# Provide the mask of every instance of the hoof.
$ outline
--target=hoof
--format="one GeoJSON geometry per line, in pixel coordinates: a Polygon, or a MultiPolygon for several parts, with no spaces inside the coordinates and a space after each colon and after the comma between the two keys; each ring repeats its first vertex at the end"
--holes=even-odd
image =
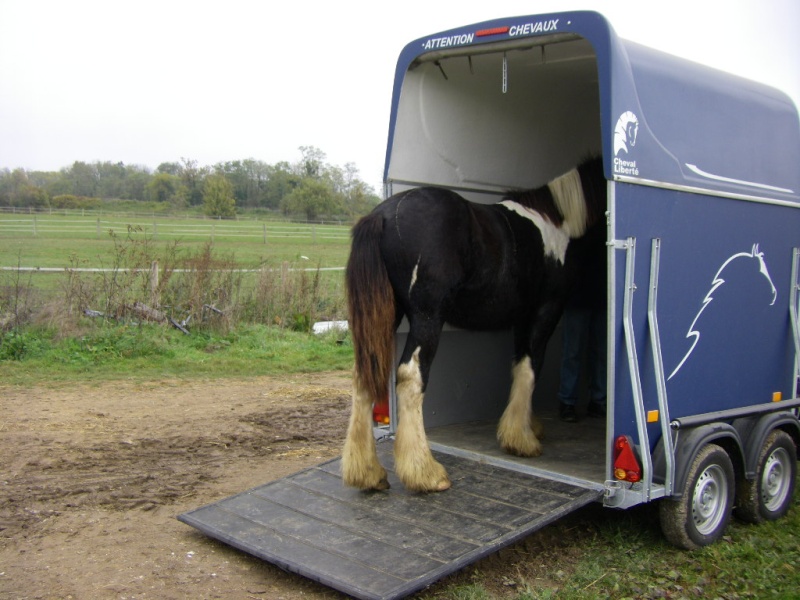
{"type": "Polygon", "coordinates": [[[542,445],[536,435],[535,436],[531,430],[530,435],[518,436],[510,440],[498,435],[498,439],[503,450],[509,454],[521,457],[539,457],[542,453],[542,445]]]}
{"type": "Polygon", "coordinates": [[[515,456],[526,458],[532,458],[539,457],[542,453],[541,443],[537,446],[528,448],[522,448],[507,446],[502,446],[503,450],[509,454],[515,456]]]}
{"type": "Polygon", "coordinates": [[[385,471],[382,476],[374,477],[351,477],[343,476],[343,482],[345,485],[359,489],[363,491],[380,491],[389,489],[390,487],[385,471]]]}
{"type": "Polygon", "coordinates": [[[441,464],[432,459],[431,462],[422,468],[405,471],[398,468],[398,475],[407,490],[417,492],[442,492],[448,490],[452,485],[445,469],[441,464]]]}
{"type": "Polygon", "coordinates": [[[406,485],[406,488],[411,491],[425,493],[434,493],[443,492],[449,489],[452,484],[446,474],[444,478],[430,484],[410,485],[406,485]]]}
{"type": "Polygon", "coordinates": [[[362,490],[385,490],[390,488],[386,471],[377,460],[373,461],[364,461],[352,456],[349,452],[345,452],[342,457],[341,468],[343,484],[362,490]]]}

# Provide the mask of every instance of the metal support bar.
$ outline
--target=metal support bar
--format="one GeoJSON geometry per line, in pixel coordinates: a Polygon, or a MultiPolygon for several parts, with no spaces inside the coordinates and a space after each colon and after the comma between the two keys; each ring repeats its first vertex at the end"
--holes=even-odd
{"type": "Polygon", "coordinates": [[[642,495],[645,502],[650,500],[653,478],[649,439],[647,431],[640,374],[633,327],[633,293],[637,290],[634,280],[635,258],[635,238],[629,237],[625,243],[626,253],[625,293],[623,305],[623,321],[624,335],[636,417],[636,421],[644,473],[642,481],[642,495]]]}
{"type": "Polygon", "coordinates": [[[651,260],[650,283],[648,303],[648,320],[656,381],[657,395],[659,410],[659,423],[661,428],[665,457],[665,495],[670,496],[674,487],[674,466],[675,462],[674,453],[674,447],[670,425],[669,409],[664,372],[657,313],[657,298],[661,242],[660,238],[654,238],[651,245],[651,260]]]}
{"type": "Polygon", "coordinates": [[[800,384],[800,317],[798,314],[800,310],[798,306],[800,299],[800,248],[793,248],[793,254],[790,297],[790,314],[795,350],[795,377],[793,393],[796,396],[800,396],[800,389],[797,389],[800,384]]]}
{"type": "Polygon", "coordinates": [[[507,56],[504,51],[502,62],[502,93],[506,94],[508,90],[508,69],[507,56]]]}
{"type": "Polygon", "coordinates": [[[686,416],[677,418],[671,421],[670,425],[673,430],[679,430],[692,428],[711,423],[715,423],[734,420],[739,418],[755,416],[780,411],[797,409],[800,405],[800,398],[796,398],[775,402],[767,402],[760,404],[712,412],[686,416]]]}

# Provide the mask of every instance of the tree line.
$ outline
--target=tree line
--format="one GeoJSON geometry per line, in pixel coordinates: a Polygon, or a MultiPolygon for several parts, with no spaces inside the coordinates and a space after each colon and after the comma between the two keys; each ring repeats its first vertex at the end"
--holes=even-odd
{"type": "Polygon", "coordinates": [[[203,167],[194,160],[182,158],[177,162],[163,162],[154,171],[142,166],[108,162],[89,163],[77,161],[57,172],[0,169],[0,206],[44,208],[90,208],[100,205],[102,200],[115,199],[169,204],[171,208],[178,210],[196,207],[209,216],[232,217],[241,209],[266,209],[314,220],[323,217],[355,217],[365,214],[380,200],[371,187],[360,179],[358,170],[352,162],[343,167],[327,164],[325,152],[312,146],[301,146],[301,159],[293,163],[283,161],[271,165],[255,159],[236,160],[203,167]]]}

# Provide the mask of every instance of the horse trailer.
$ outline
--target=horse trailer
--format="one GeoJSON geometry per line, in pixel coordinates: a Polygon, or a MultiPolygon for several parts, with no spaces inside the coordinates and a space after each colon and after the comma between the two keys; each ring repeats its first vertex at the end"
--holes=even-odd
{"type": "MultiPolygon", "coordinates": [[[[494,430],[508,398],[513,345],[511,331],[467,331],[446,326],[431,371],[422,411],[430,448],[450,473],[453,487],[441,493],[418,494],[397,486],[372,494],[341,486],[340,458],[180,516],[181,520],[236,547],[359,598],[400,598],[591,502],[619,510],[658,500],[664,534],[674,544],[691,550],[720,538],[732,514],[751,522],[781,518],[792,504],[800,433],[800,127],[794,102],[777,90],[620,39],[605,18],[591,11],[504,18],[462,27],[413,41],[400,52],[395,74],[384,176],[385,196],[421,186],[446,187],[477,203],[497,203],[510,190],[537,189],[592,156],[601,157],[607,195],[601,263],[606,270],[606,417],[563,422],[558,413],[560,338],[556,330],[533,394],[533,409],[544,424],[543,454],[533,458],[513,457],[501,451],[494,430]]],[[[391,447],[398,419],[395,386],[390,384],[388,407],[375,428],[378,450],[393,482],[391,447]]],[[[400,356],[408,330],[402,325],[394,338],[400,356]]]]}

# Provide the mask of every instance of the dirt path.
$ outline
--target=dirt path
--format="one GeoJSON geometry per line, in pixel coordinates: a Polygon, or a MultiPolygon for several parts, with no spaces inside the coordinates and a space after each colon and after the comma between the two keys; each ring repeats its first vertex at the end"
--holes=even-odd
{"type": "Polygon", "coordinates": [[[290,574],[208,538],[176,520],[177,514],[262,484],[339,454],[346,426],[350,388],[349,373],[328,373],[235,381],[192,381],[170,380],[143,383],[125,382],[28,388],[0,387],[0,598],[118,599],[251,598],[337,598],[331,590],[290,574]]]}

